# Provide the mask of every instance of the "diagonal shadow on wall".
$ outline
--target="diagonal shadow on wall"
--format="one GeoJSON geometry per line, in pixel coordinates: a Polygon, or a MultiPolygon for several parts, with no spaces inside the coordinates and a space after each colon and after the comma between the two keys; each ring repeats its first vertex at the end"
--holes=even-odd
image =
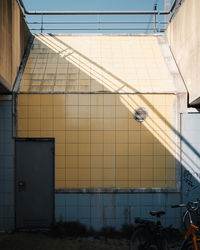
{"type": "MultiPolygon", "coordinates": [[[[153,118],[149,117],[149,121],[145,121],[141,126],[143,129],[147,129],[151,134],[153,130],[154,131],[153,135],[157,141],[163,145],[162,147],[166,150],[168,155],[174,155],[175,148],[177,145],[177,141],[173,136],[169,136],[166,131],[172,130],[175,138],[176,136],[180,139],[178,140],[182,139],[186,145],[192,149],[198,157],[200,156],[197,150],[186,140],[181,136],[180,132],[176,130],[175,124],[170,123],[152,104],[146,97],[145,99],[144,93],[141,93],[128,84],[124,81],[117,77],[105,68],[93,61],[58,38],[51,34],[48,36],[42,36],[41,41],[45,43],[48,47],[49,46],[72,65],[77,68],[83,73],[88,74],[95,82],[101,86],[98,92],[102,93],[119,93],[121,102],[126,106],[130,113],[133,113],[136,107],[141,106],[137,102],[136,94],[139,94],[140,99],[145,106],[150,107],[152,113],[156,115],[162,122],[157,125],[153,118]],[[92,71],[89,71],[88,64],[93,65],[92,71]],[[167,130],[163,130],[162,125],[166,126],[167,130]],[[161,134],[156,131],[162,131],[161,134]],[[129,93],[131,95],[123,95],[129,93]],[[51,39],[48,38],[51,37],[51,39]]],[[[181,161],[180,160],[180,151],[176,155],[177,162],[181,161]]],[[[193,165],[196,163],[185,153],[186,156],[193,165]]],[[[74,89],[70,89],[75,92],[80,89],[74,89]]],[[[87,88],[86,85],[83,93],[87,88]]],[[[178,148],[178,152],[182,149],[178,148]]],[[[188,164],[185,168],[189,168],[188,164]]],[[[89,88],[88,87],[89,92],[91,92],[89,88]]],[[[198,170],[198,166],[196,165],[196,166],[198,170]]]]}

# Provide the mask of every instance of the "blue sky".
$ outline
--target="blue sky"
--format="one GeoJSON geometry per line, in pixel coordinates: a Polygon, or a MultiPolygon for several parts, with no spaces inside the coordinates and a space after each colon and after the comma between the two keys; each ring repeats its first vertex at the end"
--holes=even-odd
{"type": "MultiPolygon", "coordinates": [[[[138,10],[153,10],[154,3],[158,3],[158,10],[164,10],[164,0],[53,0],[23,0],[24,3],[27,10],[32,11],[38,10],[61,11],[92,11],[92,10],[96,11],[117,10],[115,11],[138,10]]],[[[84,21],[122,21],[153,21],[153,16],[56,16],[45,16],[43,20],[46,21],[84,21]]],[[[130,24],[108,24],[78,25],[71,24],[59,25],[44,25],[45,28],[50,28],[54,27],[55,29],[60,28],[100,28],[128,28],[141,27],[144,29],[141,33],[147,33],[148,31],[144,30],[151,27],[147,24],[142,24],[138,25],[130,24]]],[[[41,16],[27,16],[27,21],[41,21],[41,16]]],[[[117,32],[121,33],[125,32],[128,33],[130,32],[135,33],[138,31],[128,30],[124,31],[120,30],[118,31],[114,31],[115,34],[117,32]]],[[[99,30],[98,32],[102,33],[112,33],[114,32],[108,31],[103,31],[103,32],[99,30]]],[[[46,31],[49,32],[56,32],[63,33],[67,31],[46,31]]],[[[36,28],[42,27],[39,25],[30,26],[36,28]]],[[[70,30],[69,33],[75,32],[70,30]]],[[[86,31],[78,31],[79,33],[86,31]]],[[[97,32],[97,31],[88,31],[91,32],[97,32]]],[[[158,19],[162,22],[164,20],[158,19]]]]}

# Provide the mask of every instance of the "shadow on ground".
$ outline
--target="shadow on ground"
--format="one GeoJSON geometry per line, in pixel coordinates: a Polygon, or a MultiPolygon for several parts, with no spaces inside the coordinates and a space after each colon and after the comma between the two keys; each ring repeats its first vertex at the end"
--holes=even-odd
{"type": "MultiPolygon", "coordinates": [[[[78,222],[59,222],[54,225],[50,231],[22,231],[10,233],[0,233],[0,249],[3,250],[71,250],[129,250],[129,240],[134,230],[134,225],[124,224],[120,230],[117,230],[113,227],[104,227],[99,231],[95,231],[93,228],[87,229],[86,226],[78,222]]],[[[172,227],[169,227],[164,229],[165,238],[168,240],[169,245],[169,249],[173,250],[177,250],[183,236],[180,231],[172,227]]]]}
{"type": "MultiPolygon", "coordinates": [[[[91,237],[93,236],[85,237],[67,237],[63,238],[57,237],[52,237],[49,233],[35,232],[36,233],[30,232],[16,232],[14,233],[4,233],[0,234],[0,249],[3,250],[28,250],[26,249],[33,250],[129,250],[129,240],[122,238],[118,239],[103,237],[105,236],[91,237]]],[[[175,238],[174,236],[173,241],[169,242],[169,249],[174,250],[179,250],[178,246],[180,245],[180,238],[175,238]]]]}

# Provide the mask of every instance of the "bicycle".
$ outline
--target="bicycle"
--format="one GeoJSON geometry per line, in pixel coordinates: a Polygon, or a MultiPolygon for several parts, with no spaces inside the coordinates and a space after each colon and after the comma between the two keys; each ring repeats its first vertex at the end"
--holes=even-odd
{"type": "Polygon", "coordinates": [[[186,207],[186,211],[183,216],[183,223],[186,230],[186,231],[183,242],[182,243],[180,247],[180,250],[200,250],[200,236],[198,235],[199,233],[199,227],[193,223],[192,217],[197,217],[198,213],[199,205],[199,201],[194,201],[196,202],[188,202],[187,204],[183,204],[173,205],[170,207],[174,208],[178,208],[186,207]],[[186,225],[186,221],[187,217],[189,220],[189,225],[186,225]]]}
{"type": "Polygon", "coordinates": [[[130,250],[168,250],[168,246],[167,241],[164,236],[163,233],[163,228],[161,224],[160,217],[166,213],[163,211],[156,211],[152,210],[154,211],[150,211],[151,216],[156,216],[157,220],[156,222],[150,220],[146,220],[138,218],[135,218],[135,223],[138,224],[135,229],[132,235],[130,242],[130,250]]]}

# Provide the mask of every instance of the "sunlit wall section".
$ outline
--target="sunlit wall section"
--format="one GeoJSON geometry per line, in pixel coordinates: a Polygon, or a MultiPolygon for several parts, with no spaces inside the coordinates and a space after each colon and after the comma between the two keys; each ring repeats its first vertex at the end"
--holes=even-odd
{"type": "Polygon", "coordinates": [[[175,164],[177,156],[176,140],[176,136],[173,131],[176,129],[176,95],[172,94],[133,94],[99,93],[44,94],[18,94],[18,113],[17,128],[19,137],[55,137],[55,162],[56,160],[55,178],[56,188],[170,188],[176,188],[176,177],[175,164]],[[138,107],[143,107],[148,113],[147,119],[143,122],[136,121],[133,116],[134,112],[138,107]]]}
{"type": "Polygon", "coordinates": [[[20,86],[20,92],[90,92],[105,91],[126,93],[129,92],[167,93],[176,91],[174,84],[170,76],[164,60],[158,40],[157,36],[121,36],[117,35],[93,36],[72,36],[36,35],[33,46],[27,62],[20,86]]]}

